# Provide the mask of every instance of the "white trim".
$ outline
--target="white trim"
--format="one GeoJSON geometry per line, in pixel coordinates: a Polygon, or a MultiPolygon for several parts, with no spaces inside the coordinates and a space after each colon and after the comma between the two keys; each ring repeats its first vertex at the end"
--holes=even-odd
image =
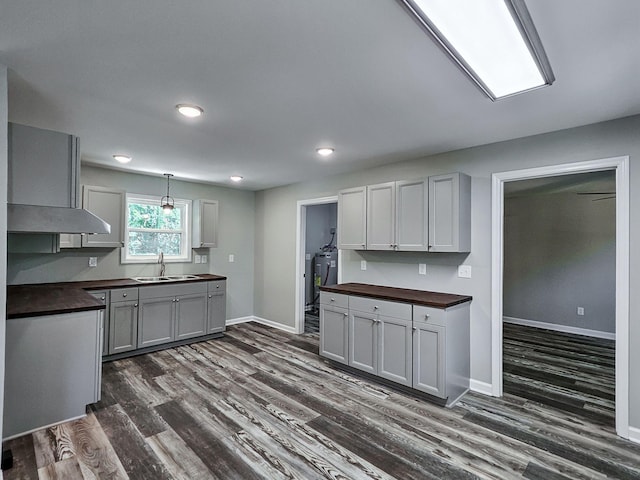
{"type": "MultiPolygon", "coordinates": [[[[294,333],[300,334],[304,332],[305,282],[305,261],[306,229],[306,209],[308,206],[333,203],[337,203],[339,197],[335,196],[323,197],[314,199],[300,200],[297,203],[296,212],[296,258],[295,294],[294,333]]],[[[341,274],[342,268],[340,252],[338,250],[338,284],[341,280],[341,274]]]]}
{"type": "Polygon", "coordinates": [[[503,312],[502,308],[503,294],[503,229],[504,183],[510,181],[606,170],[615,170],[616,174],[616,364],[616,431],[621,437],[628,438],[630,429],[629,424],[629,156],[621,156],[612,158],[496,173],[492,174],[492,249],[491,298],[492,338],[492,395],[502,396],[502,328],[503,312]]]}
{"type": "Polygon", "coordinates": [[[580,335],[611,340],[615,340],[615,333],[601,331],[570,326],[556,324],[538,321],[505,316],[503,318],[503,322],[536,328],[545,329],[560,332],[580,335]]]}
{"type": "Polygon", "coordinates": [[[470,379],[469,390],[479,393],[487,395],[493,395],[493,389],[491,384],[474,379],[470,379]]]}
{"type": "Polygon", "coordinates": [[[640,428],[633,427],[629,427],[629,435],[628,439],[633,442],[636,443],[640,444],[640,428]]]}
{"type": "Polygon", "coordinates": [[[227,319],[226,321],[226,325],[228,326],[233,325],[250,322],[253,321],[254,317],[252,316],[248,316],[244,317],[239,317],[232,319],[227,319]]]}

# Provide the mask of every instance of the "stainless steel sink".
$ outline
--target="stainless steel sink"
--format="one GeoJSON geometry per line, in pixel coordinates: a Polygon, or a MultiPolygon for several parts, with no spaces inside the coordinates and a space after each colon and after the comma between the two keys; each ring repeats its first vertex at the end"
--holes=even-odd
{"type": "Polygon", "coordinates": [[[182,275],[156,276],[148,276],[132,277],[133,280],[143,283],[163,282],[188,280],[200,278],[196,275],[188,274],[184,274],[182,275]]]}

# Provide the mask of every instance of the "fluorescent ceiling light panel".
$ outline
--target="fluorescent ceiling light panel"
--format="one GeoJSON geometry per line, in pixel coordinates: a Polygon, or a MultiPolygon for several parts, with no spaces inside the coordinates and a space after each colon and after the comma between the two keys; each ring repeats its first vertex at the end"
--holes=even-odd
{"type": "Polygon", "coordinates": [[[541,43],[523,0],[402,0],[440,44],[492,100],[538,88],[553,83],[554,77],[541,43]]]}

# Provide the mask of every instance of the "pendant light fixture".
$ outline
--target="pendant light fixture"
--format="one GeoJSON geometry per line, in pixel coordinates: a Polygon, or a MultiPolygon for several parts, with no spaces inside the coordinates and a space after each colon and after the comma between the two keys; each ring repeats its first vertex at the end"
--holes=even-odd
{"type": "Polygon", "coordinates": [[[161,206],[163,210],[164,214],[170,214],[174,208],[174,203],[175,203],[174,199],[170,195],[169,190],[170,184],[169,186],[170,178],[174,175],[169,173],[162,174],[167,177],[167,189],[166,196],[163,196],[161,200],[161,206]]]}

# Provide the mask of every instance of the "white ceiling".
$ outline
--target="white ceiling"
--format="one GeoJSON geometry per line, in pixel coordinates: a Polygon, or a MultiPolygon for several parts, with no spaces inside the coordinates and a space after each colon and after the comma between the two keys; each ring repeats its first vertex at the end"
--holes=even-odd
{"type": "Polygon", "coordinates": [[[164,0],[3,0],[0,12],[0,62],[9,67],[9,120],[80,135],[84,162],[115,167],[111,154],[125,152],[135,157],[126,169],[220,184],[230,184],[228,177],[234,173],[246,177],[240,188],[256,190],[390,162],[603,121],[640,113],[640,0],[528,0],[528,6],[557,79],[551,87],[492,103],[442,53],[396,0],[206,0],[183,2],[164,0]],[[205,108],[205,116],[194,122],[178,117],[173,107],[180,102],[194,102],[205,108]],[[327,145],[337,148],[335,156],[320,160],[314,148],[327,145]]]}

